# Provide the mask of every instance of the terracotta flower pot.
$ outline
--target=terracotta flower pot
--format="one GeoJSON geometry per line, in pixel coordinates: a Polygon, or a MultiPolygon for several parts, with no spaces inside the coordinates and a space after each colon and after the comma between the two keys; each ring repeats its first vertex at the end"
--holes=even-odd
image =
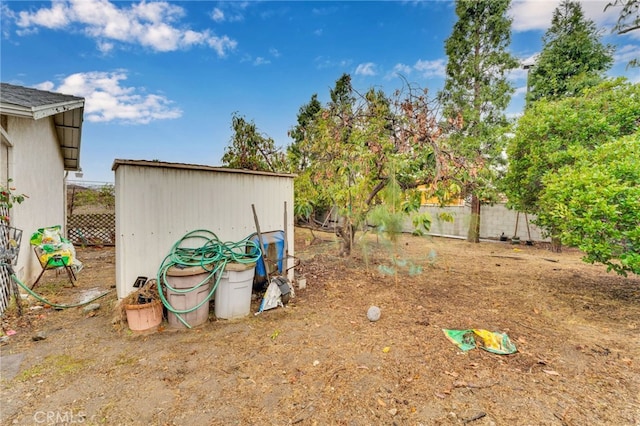
{"type": "Polygon", "coordinates": [[[129,327],[132,331],[141,331],[148,330],[159,325],[162,321],[163,315],[161,300],[155,300],[150,303],[142,304],[127,304],[125,307],[127,319],[129,327]]]}

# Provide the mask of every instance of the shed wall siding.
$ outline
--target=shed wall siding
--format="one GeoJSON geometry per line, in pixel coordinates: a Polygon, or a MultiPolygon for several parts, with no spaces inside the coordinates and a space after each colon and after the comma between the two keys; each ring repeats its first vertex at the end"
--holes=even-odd
{"type": "Polygon", "coordinates": [[[133,284],[138,276],[155,277],[162,262],[174,244],[190,231],[201,229],[212,231],[222,241],[239,241],[256,232],[251,205],[255,205],[261,231],[281,230],[284,226],[284,203],[287,202],[289,253],[293,255],[293,178],[210,171],[139,166],[135,165],[119,165],[115,171],[116,209],[116,269],[118,297],[123,298],[133,290],[133,284]]]}
{"type": "Polygon", "coordinates": [[[63,160],[52,119],[49,117],[37,120],[9,116],[7,120],[7,132],[13,144],[9,157],[11,161],[10,167],[3,174],[8,173],[17,192],[26,194],[28,198],[21,204],[13,205],[11,225],[23,230],[22,244],[16,270],[18,277],[26,283],[31,283],[37,276],[41,269],[29,243],[30,235],[39,228],[52,225],[65,226],[65,193],[63,160]]]}

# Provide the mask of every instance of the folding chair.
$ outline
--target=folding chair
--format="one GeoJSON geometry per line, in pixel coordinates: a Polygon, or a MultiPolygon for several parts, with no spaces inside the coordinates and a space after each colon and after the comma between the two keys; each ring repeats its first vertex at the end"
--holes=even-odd
{"type": "Polygon", "coordinates": [[[55,251],[51,253],[47,253],[39,246],[34,246],[34,252],[42,268],[42,270],[37,278],[31,287],[33,289],[47,270],[55,270],[58,274],[63,267],[65,269],[72,287],[75,287],[75,282],[77,279],[71,263],[71,257],[69,256],[62,250],[55,251]]]}
{"type": "Polygon", "coordinates": [[[42,269],[38,277],[31,287],[33,289],[47,270],[55,270],[58,272],[63,268],[65,269],[72,287],[75,287],[74,281],[77,280],[73,267],[75,266],[75,250],[71,244],[66,239],[62,238],[61,231],[61,226],[57,225],[38,229],[31,237],[30,243],[34,247],[34,251],[42,269]]]}

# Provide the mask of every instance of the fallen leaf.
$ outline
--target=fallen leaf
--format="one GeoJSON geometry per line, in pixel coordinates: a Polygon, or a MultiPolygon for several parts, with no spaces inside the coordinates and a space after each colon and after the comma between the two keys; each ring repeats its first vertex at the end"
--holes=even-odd
{"type": "Polygon", "coordinates": [[[549,375],[558,376],[560,376],[561,375],[557,372],[553,370],[541,370],[545,373],[549,375]]]}
{"type": "Polygon", "coordinates": [[[453,377],[456,378],[459,376],[458,373],[454,372],[444,371],[444,373],[453,377]]]}
{"type": "Polygon", "coordinates": [[[388,406],[387,405],[382,399],[378,398],[377,403],[378,401],[378,404],[384,407],[388,406]]]}
{"type": "Polygon", "coordinates": [[[390,350],[391,348],[387,346],[388,347],[384,347],[382,350],[383,353],[387,353],[391,351],[390,350]]]}

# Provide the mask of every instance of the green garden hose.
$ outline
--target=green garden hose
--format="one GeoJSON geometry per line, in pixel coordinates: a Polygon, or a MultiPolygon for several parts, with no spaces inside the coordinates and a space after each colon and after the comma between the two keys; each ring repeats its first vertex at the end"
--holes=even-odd
{"type": "Polygon", "coordinates": [[[73,304],[64,305],[58,304],[53,303],[47,300],[33,291],[27,286],[19,280],[15,274],[11,274],[11,278],[30,295],[41,302],[51,306],[56,309],[65,309],[77,307],[81,306],[86,305],[107,295],[114,290],[109,290],[87,301],[79,303],[73,304]]]}
{"type": "Polygon", "coordinates": [[[187,233],[173,245],[170,252],[163,261],[157,273],[158,292],[163,304],[169,312],[173,313],[179,321],[187,327],[192,328],[181,315],[195,311],[210,300],[217,288],[227,263],[232,262],[244,264],[255,263],[261,256],[261,251],[256,243],[247,239],[236,242],[221,242],[213,232],[206,230],[196,230],[187,233]],[[177,289],[170,286],[167,281],[167,271],[174,266],[180,268],[199,266],[207,272],[206,276],[201,282],[194,286],[186,289],[177,289]],[[194,291],[207,284],[213,278],[214,282],[205,298],[195,306],[183,310],[174,308],[167,299],[164,289],[175,293],[188,293],[194,291]]]}

